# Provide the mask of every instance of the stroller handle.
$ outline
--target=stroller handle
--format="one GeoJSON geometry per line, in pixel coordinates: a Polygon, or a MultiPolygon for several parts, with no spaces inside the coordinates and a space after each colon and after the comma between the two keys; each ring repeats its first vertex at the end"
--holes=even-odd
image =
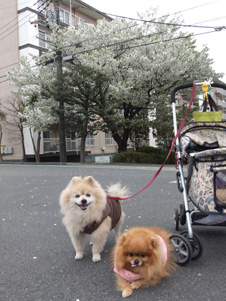
{"type": "MultiPolygon", "coordinates": [[[[188,88],[192,88],[193,87],[193,83],[187,83],[189,84],[185,84],[177,87],[171,92],[171,102],[174,103],[175,103],[175,96],[176,92],[178,92],[180,90],[188,88]]],[[[225,84],[211,83],[211,87],[221,88],[225,90],[226,90],[226,86],[225,84]]],[[[197,86],[200,86],[204,83],[196,83],[197,86]]]]}

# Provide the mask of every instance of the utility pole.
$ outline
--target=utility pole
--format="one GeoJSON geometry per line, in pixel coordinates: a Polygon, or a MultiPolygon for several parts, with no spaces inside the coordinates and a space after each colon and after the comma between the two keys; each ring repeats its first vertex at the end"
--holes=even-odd
{"type": "MultiPolygon", "coordinates": [[[[59,104],[59,116],[58,114],[59,120],[58,129],[59,135],[60,155],[60,162],[64,163],[67,161],[66,150],[65,128],[64,104],[64,101],[62,93],[62,53],[60,50],[56,50],[56,58],[57,78],[57,93],[56,100],[59,104]]],[[[54,0],[54,8],[56,16],[56,21],[59,26],[60,20],[59,7],[59,3],[58,0],[54,0]]]]}
{"type": "Polygon", "coordinates": [[[64,106],[64,101],[62,93],[62,53],[60,50],[56,51],[56,58],[57,78],[57,93],[56,100],[58,101],[59,105],[58,110],[59,108],[59,115],[58,113],[59,121],[58,128],[59,136],[60,156],[60,162],[62,162],[63,163],[67,161],[66,152],[66,148],[65,129],[65,125],[64,106]]]}

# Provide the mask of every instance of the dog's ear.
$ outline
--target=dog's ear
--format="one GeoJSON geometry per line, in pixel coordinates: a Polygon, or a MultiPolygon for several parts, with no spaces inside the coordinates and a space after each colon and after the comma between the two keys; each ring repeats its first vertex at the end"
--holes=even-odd
{"type": "Polygon", "coordinates": [[[95,179],[91,176],[89,176],[85,178],[86,182],[91,186],[94,186],[96,183],[95,179]]]}
{"type": "Polygon", "coordinates": [[[120,243],[123,244],[126,242],[127,238],[127,234],[125,233],[123,233],[120,239],[120,243]]]}
{"type": "Polygon", "coordinates": [[[153,235],[150,240],[150,243],[152,247],[155,247],[156,245],[156,239],[153,235]]]}
{"type": "Polygon", "coordinates": [[[72,178],[70,183],[73,184],[77,183],[81,181],[81,177],[74,177],[72,178]]]}

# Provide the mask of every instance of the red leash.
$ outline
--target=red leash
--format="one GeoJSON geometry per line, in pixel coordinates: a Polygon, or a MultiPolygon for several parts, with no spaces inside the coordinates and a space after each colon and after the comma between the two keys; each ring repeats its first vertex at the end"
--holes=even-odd
{"type": "Polygon", "coordinates": [[[177,138],[178,138],[179,135],[181,130],[183,127],[187,118],[189,112],[194,98],[196,85],[193,82],[193,88],[190,102],[188,107],[187,112],[184,119],[181,124],[179,129],[172,143],[171,147],[167,156],[165,160],[162,164],[161,166],[152,179],[145,187],[136,193],[132,195],[125,198],[119,198],[115,197],[107,196],[108,199],[117,200],[126,200],[131,198],[137,195],[143,191],[151,185],[158,176],[160,173],[162,169],[169,157],[171,153],[177,138]]]}

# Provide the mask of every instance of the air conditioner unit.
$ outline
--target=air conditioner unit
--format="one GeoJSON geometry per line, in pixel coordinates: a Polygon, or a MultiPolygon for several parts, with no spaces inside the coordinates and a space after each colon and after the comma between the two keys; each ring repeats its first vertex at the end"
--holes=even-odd
{"type": "Polygon", "coordinates": [[[50,21],[56,20],[56,16],[54,11],[48,10],[46,13],[47,20],[46,18],[46,20],[48,24],[52,22],[50,21]]]}
{"type": "Polygon", "coordinates": [[[4,154],[13,154],[13,147],[5,147],[4,150],[4,154]]]}

